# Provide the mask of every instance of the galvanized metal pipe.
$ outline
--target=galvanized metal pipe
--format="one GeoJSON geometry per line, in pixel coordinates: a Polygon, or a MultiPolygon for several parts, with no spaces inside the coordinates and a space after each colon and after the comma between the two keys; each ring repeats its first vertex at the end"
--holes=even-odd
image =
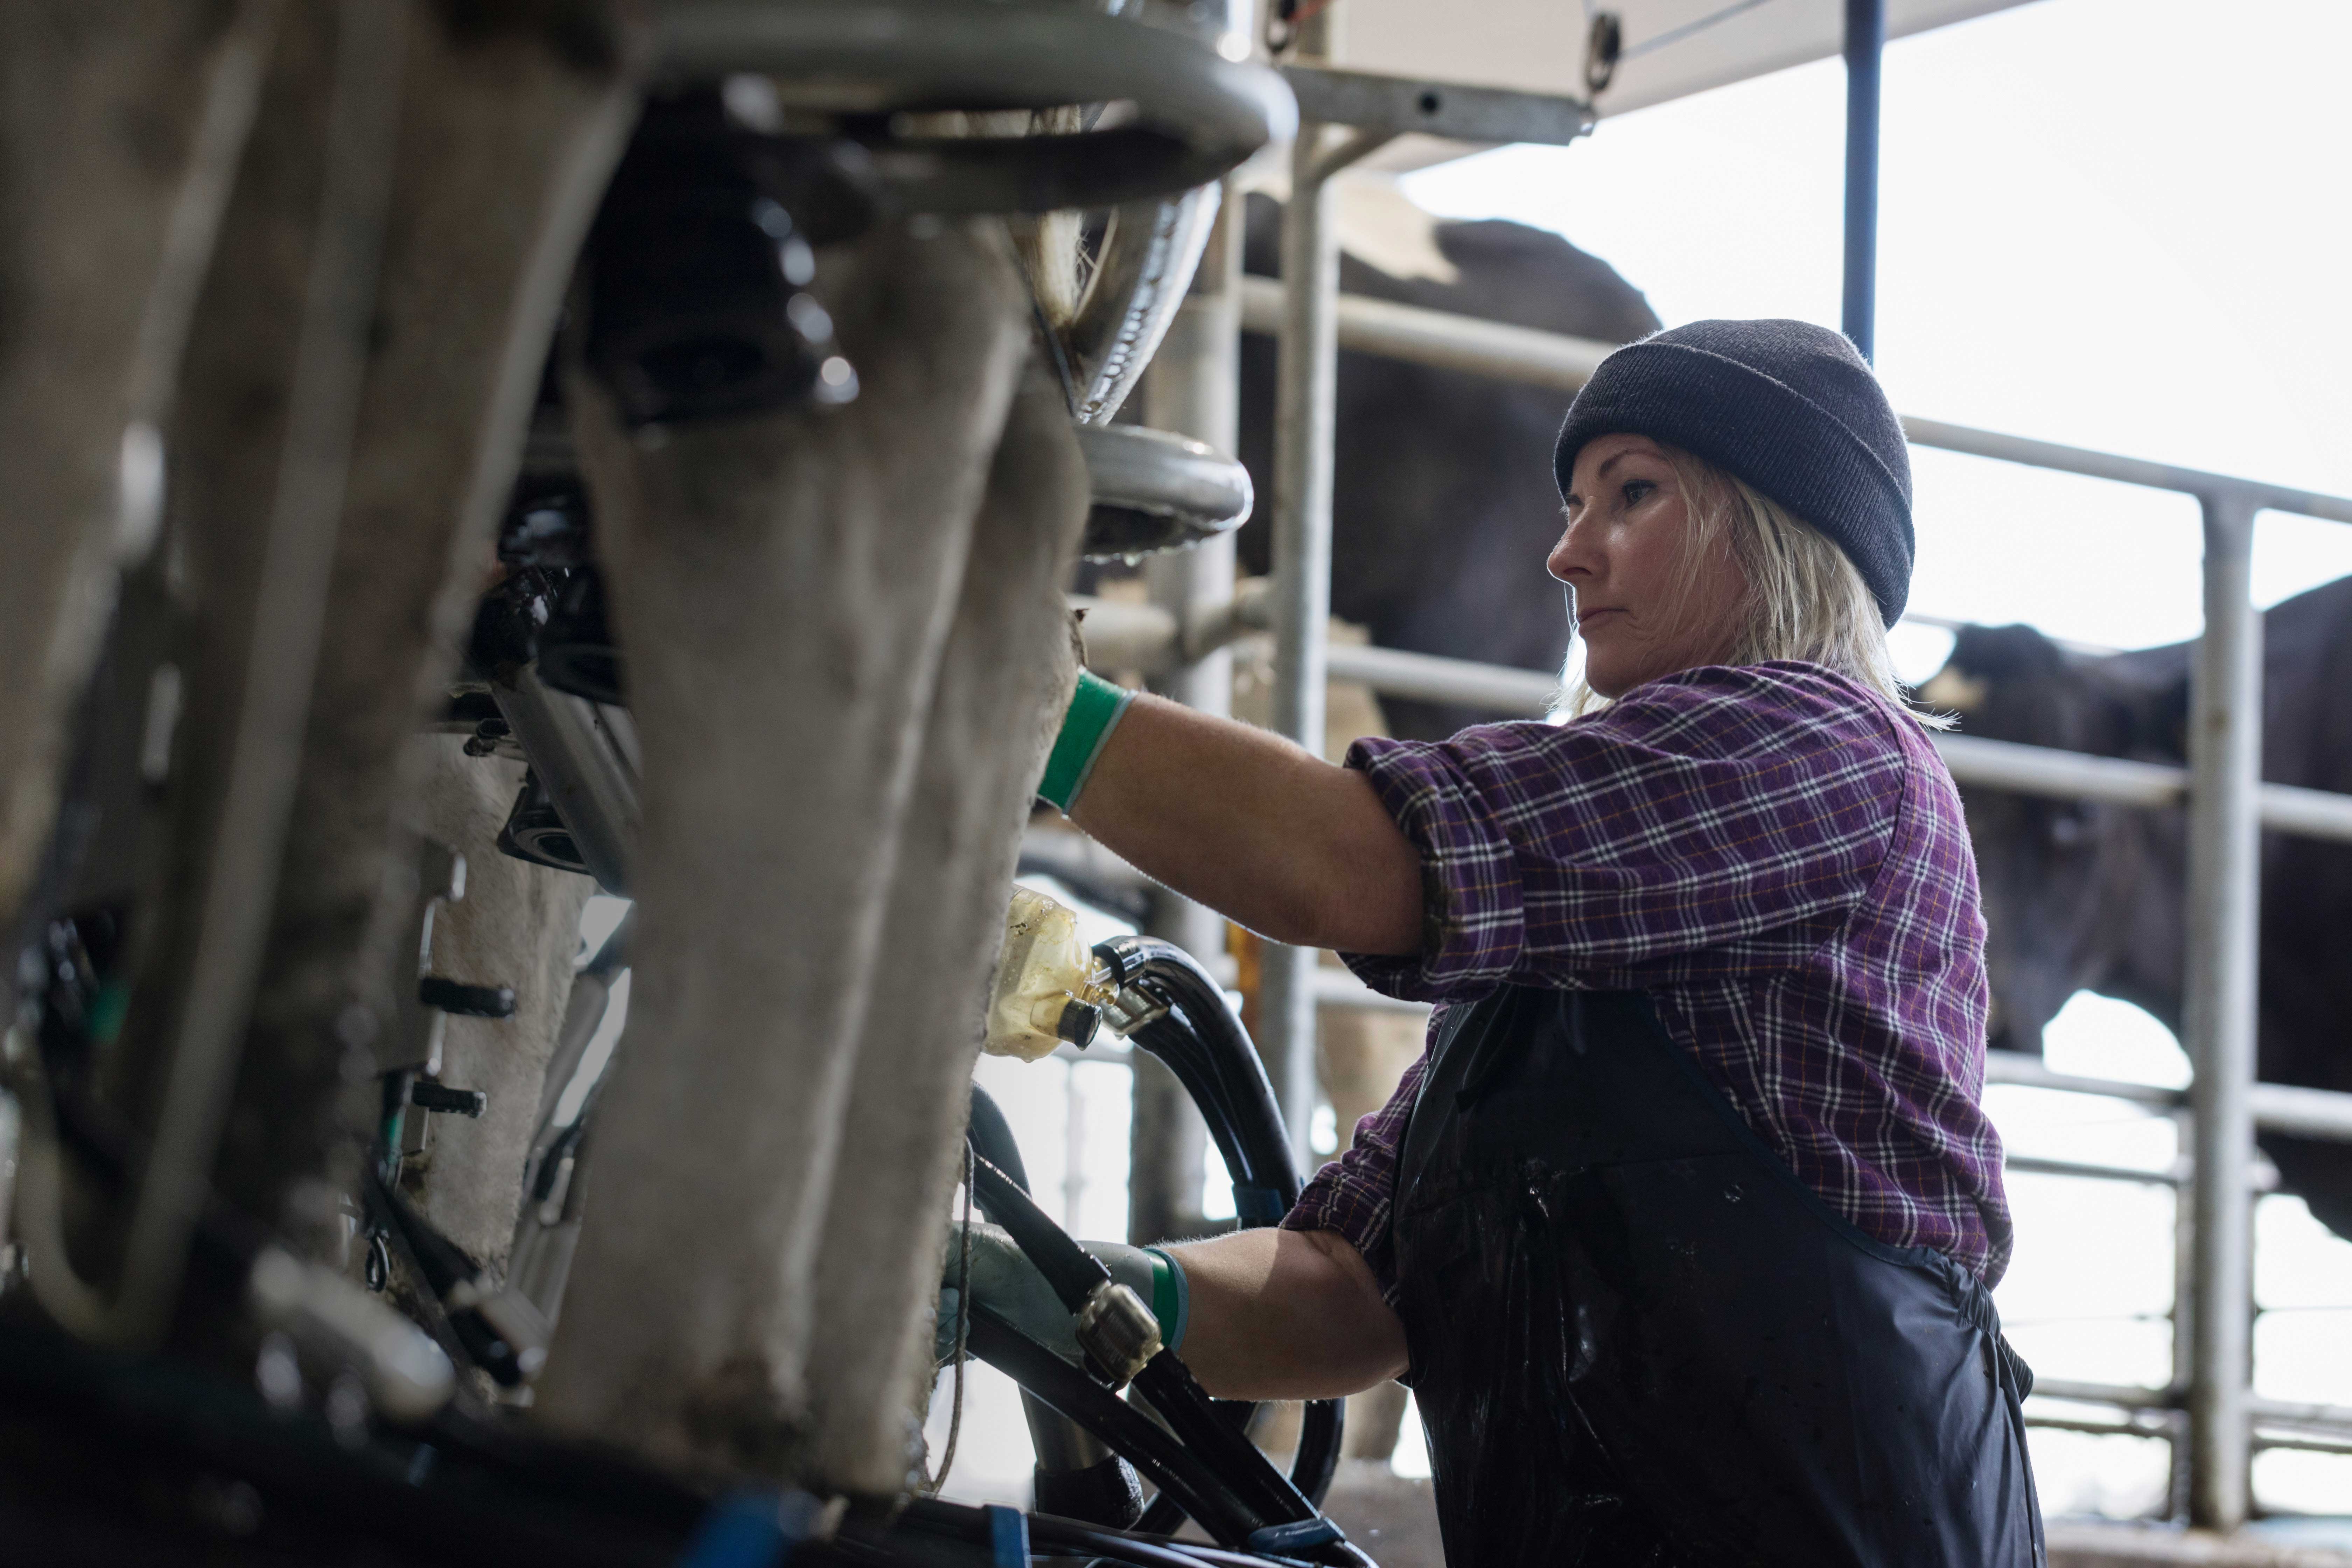
{"type": "Polygon", "coordinates": [[[2104,1405],[2127,1410],[2165,1410],[2177,1408],[2180,1400],[2178,1391],[2173,1389],[2047,1378],[2036,1374],[2033,1392],[2036,1396],[2081,1403],[2104,1405]]]}
{"type": "MultiPolygon", "coordinates": [[[[2091,800],[2143,808],[2178,806],[2189,795],[2190,773],[2185,768],[1962,735],[1938,735],[1935,742],[1958,783],[2055,799],[2091,800]]],[[[1343,645],[1328,647],[1325,668],[1329,678],[1360,682],[1379,693],[1468,706],[1503,716],[1538,718],[1549,712],[1559,693],[1559,679],[1548,673],[1381,647],[1343,645]]],[[[1245,589],[1230,605],[1198,607],[1188,628],[1171,614],[1150,606],[1087,600],[1089,656],[1098,668],[1160,672],[1181,664],[1186,647],[1222,647],[1265,619],[1263,603],[1245,589]]],[[[2261,824],[2265,830],[2335,841],[2352,841],[2352,795],[2264,783],[2257,794],[2261,824]]]]}
{"type": "Polygon", "coordinates": [[[1346,969],[1318,967],[1314,979],[1315,994],[1318,1005],[1370,1011],[1407,1013],[1427,1017],[1432,1009],[1429,1004],[1396,998],[1376,992],[1346,969]]]}
{"type": "Polygon", "coordinates": [[[2261,621],[2252,604],[2250,574],[2254,509],[2238,495],[2222,495],[2204,501],[2204,626],[2194,669],[2189,747],[2193,784],[2189,804],[2185,1042],[2193,1066],[2196,1286],[2189,1389],[2192,1522],[2225,1531],[2244,1522],[2249,1502],[2253,1121],[2250,1092],[2254,1081],[2261,706],[2261,621]]]}
{"type": "MultiPolygon", "coordinates": [[[[1336,307],[1340,348],[1570,392],[1580,388],[1601,359],[1617,345],[1470,318],[1450,312],[1342,295],[1336,307]]],[[[2197,495],[2237,494],[2253,506],[2352,523],[2352,499],[1915,416],[1905,416],[1901,423],[1911,444],[2145,487],[2197,495]]],[[[1243,284],[1244,329],[1268,333],[1277,331],[1283,311],[1282,289],[1271,280],[1251,279],[1243,284]]]]}
{"type": "MultiPolygon", "coordinates": [[[[1329,131],[1320,123],[1302,123],[1293,150],[1291,195],[1284,211],[1280,248],[1284,305],[1279,338],[1274,472],[1273,562],[1275,656],[1274,729],[1319,756],[1324,752],[1336,384],[1338,249],[1332,196],[1322,158],[1329,131]]],[[[1308,1133],[1317,1100],[1315,950],[1268,942],[1262,952],[1259,1041],[1301,1170],[1313,1168],[1308,1133]]]]}
{"type": "MultiPolygon", "coordinates": [[[[1601,361],[1619,345],[1359,296],[1341,295],[1336,306],[1339,346],[1344,349],[1572,393],[1585,384],[1601,361]]],[[[1271,279],[1250,278],[1242,281],[1242,321],[1246,331],[1278,332],[1284,310],[1283,286],[1271,279]]]]}
{"type": "MultiPolygon", "coordinates": [[[[1240,304],[1232,286],[1241,272],[1242,195],[1228,189],[1222,213],[1184,300],[1167,331],[1144,383],[1146,425],[1192,437],[1228,456],[1238,448],[1240,304]]],[[[1143,569],[1150,604],[1167,616],[1180,648],[1191,640],[1185,635],[1199,619],[1233,601],[1236,577],[1234,539],[1227,534],[1206,539],[1192,548],[1149,556],[1143,569]]],[[[1187,665],[1178,664],[1152,683],[1154,690],[1202,711],[1222,715],[1230,712],[1231,657],[1216,648],[1187,665]]]]}
{"type": "Polygon", "coordinates": [[[2296,1402],[2252,1397],[2248,1402],[2248,1414],[2256,1421],[2352,1432],[2352,1406],[2316,1403],[2296,1402]]]}
{"type": "Polygon", "coordinates": [[[2190,1184],[2192,1168],[2185,1160],[2161,1169],[2147,1169],[2104,1163],[2082,1162],[2040,1156],[2011,1154],[2004,1157],[2004,1169],[2011,1173],[2041,1174],[2133,1184],[2179,1188],[2190,1184]]]}
{"type": "Polygon", "coordinates": [[[2146,1084],[2063,1074],[2051,1068],[2040,1058],[2008,1051],[1988,1052],[1984,1082],[2122,1099],[2159,1110],[2170,1110],[2185,1103],[2186,1091],[2146,1084]]]}
{"type": "MultiPolygon", "coordinates": [[[[1146,425],[1193,437],[1226,455],[1238,449],[1239,323],[1234,281],[1240,274],[1244,196],[1229,185],[1202,258],[1142,384],[1146,425]]],[[[1136,1076],[1131,1101],[1130,1240],[1147,1243],[1167,1239],[1189,1227],[1201,1207],[1206,1142],[1205,1124],[1172,1074],[1145,1053],[1131,1058],[1136,1076]]],[[[1148,557],[1143,570],[1151,607],[1166,617],[1178,647],[1189,644],[1189,630],[1202,615],[1231,604],[1236,578],[1234,542],[1230,533],[1207,538],[1191,548],[1148,557]]],[[[1225,947],[1225,921],[1216,912],[1163,888],[1154,892],[1150,929],[1218,971],[1225,947]]],[[[1216,716],[1230,713],[1232,659],[1221,647],[1188,664],[1176,659],[1150,683],[1153,691],[1216,716]]]]}
{"type": "MultiPolygon", "coordinates": [[[[2195,1360],[2196,1234],[2193,1186],[2175,1193],[2172,1231],[2174,1299],[2170,1317],[2170,1384],[2176,1390],[2185,1390],[2195,1360]]],[[[2193,1466],[2185,1410],[2179,1413],[2168,1458],[2167,1518],[2186,1517],[2190,1507],[2193,1466]]],[[[2183,1106],[2173,1112],[2177,1150],[2194,1146],[2193,1123],[2185,1107],[2185,1094],[2183,1106]]]]}

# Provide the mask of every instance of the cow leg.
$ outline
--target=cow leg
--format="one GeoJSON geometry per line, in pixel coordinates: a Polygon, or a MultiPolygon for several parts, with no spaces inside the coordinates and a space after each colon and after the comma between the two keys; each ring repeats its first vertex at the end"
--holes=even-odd
{"type": "MultiPolygon", "coordinates": [[[[142,745],[123,803],[125,762],[95,754],[75,790],[99,810],[99,832],[80,834],[81,866],[48,869],[45,902],[128,911],[113,984],[128,994],[118,1036],[91,1039],[82,1086],[131,1123],[146,1142],[134,1205],[113,1206],[100,1181],[76,1221],[79,1246],[30,1248],[34,1287],[50,1313],[88,1337],[143,1342],[161,1331],[178,1297],[196,1195],[211,1173],[260,956],[291,787],[319,624],[313,611],[332,549],[336,494],[352,426],[350,389],[365,353],[365,308],[378,262],[379,195],[394,119],[404,13],[385,4],[289,4],[280,9],[211,258],[191,318],[167,445],[171,459],[163,540],[123,581],[124,603],[78,745],[97,748],[161,710],[150,691],[176,690],[178,721],[156,729],[169,747],[142,745]],[[121,1277],[109,1300],[84,1288],[74,1268],[86,1253],[97,1274],[121,1277]]],[[[233,1300],[236,1282],[216,1279],[207,1300],[233,1300]]]]}
{"type": "Polygon", "coordinates": [[[68,716],[89,674],[111,609],[117,553],[152,536],[152,496],[119,494],[123,477],[153,484],[152,426],[125,446],[131,422],[156,417],[184,332],[184,294],[200,279],[236,149],[274,5],[190,6],[174,0],[29,0],[0,8],[0,229],[9,239],[0,261],[0,921],[12,921],[51,833],[68,716]],[[131,538],[120,539],[124,500],[135,501],[131,538]],[[207,102],[216,102],[213,137],[202,135],[207,102]],[[175,205],[181,213],[177,245],[169,242],[175,205]]]}
{"type": "Polygon", "coordinates": [[[999,447],[930,713],[885,920],[884,956],[872,985],[817,1268],[817,1314],[808,1366],[817,1472],[828,1485],[867,1494],[894,1494],[904,1486],[930,1373],[932,1310],[984,1006],[1024,821],[1052,736],[1049,725],[1076,673],[1060,586],[1088,506],[1088,482],[1059,385],[1033,363],[999,447]]]}
{"type": "Polygon", "coordinates": [[[443,1027],[441,1082],[487,1094],[481,1117],[434,1116],[424,1157],[403,1167],[417,1178],[417,1205],[424,1218],[479,1262],[502,1268],[514,1235],[526,1154],[535,1130],[542,1084],[569,995],[581,911],[593,886],[588,878],[521,861],[499,852],[494,843],[523,780],[522,763],[466,756],[456,736],[431,735],[413,741],[412,772],[423,772],[423,784],[411,815],[422,834],[463,854],[467,868],[464,897],[437,910],[433,925],[433,973],[469,984],[509,985],[516,994],[515,1013],[504,1020],[451,1016],[443,1027]]]}
{"type": "MultiPolygon", "coordinates": [[[[181,700],[163,755],[140,757],[143,804],[90,838],[120,861],[121,882],[77,889],[128,909],[127,1012],[120,1038],[100,1041],[102,1088],[147,1137],[136,1206],[92,1223],[91,1251],[124,1257],[120,1301],[104,1307],[76,1288],[58,1247],[34,1260],[44,1303],[89,1335],[137,1339],[153,1334],[176,1292],[196,1194],[210,1183],[267,1222],[290,1217],[282,1198],[321,1164],[357,1026],[353,952],[381,878],[395,765],[427,673],[432,605],[458,569],[459,519],[470,512],[479,537],[503,489],[562,287],[603,169],[572,151],[603,113],[608,163],[627,107],[596,69],[522,31],[501,32],[506,6],[469,8],[462,34],[443,32],[438,12],[401,0],[289,0],[278,16],[228,196],[192,316],[169,439],[171,479],[163,542],[127,583],[126,611],[109,663],[135,639],[181,700]],[[502,136],[499,161],[483,158],[478,138],[502,136]],[[255,1019],[236,1117],[236,1066],[255,1019]],[[518,200],[516,174],[542,182],[518,200]]],[[[242,1281],[206,1276],[183,1321],[200,1342],[243,1313],[242,1281]]],[[[331,1205],[312,1205],[325,1241],[341,1230],[331,1205]]]]}
{"type": "Polygon", "coordinates": [[[891,229],[828,259],[819,285],[864,388],[856,403],[627,436],[599,390],[577,374],[568,383],[643,750],[643,831],[633,881],[639,914],[629,1037],[602,1101],[580,1248],[535,1411],[553,1425],[688,1468],[784,1475],[800,1466],[815,1262],[900,825],[973,527],[1028,337],[1027,298],[996,230],[950,225],[922,239],[891,229]]]}
{"type": "MultiPolygon", "coordinates": [[[[408,900],[386,897],[386,851],[397,806],[425,752],[408,744],[425,708],[446,686],[520,459],[522,439],[572,259],[634,112],[609,37],[600,43],[593,7],[557,21],[541,5],[513,1],[464,7],[415,6],[405,31],[399,132],[376,302],[304,748],[263,973],[223,1160],[226,1188],[255,1214],[279,1218],[305,1178],[349,1162],[361,1143],[335,1109],[348,1080],[367,1076],[352,1008],[360,1000],[381,1020],[394,948],[416,934],[392,929],[408,900]]],[[[570,972],[545,972],[545,951],[571,954],[581,893],[501,863],[485,837],[466,840],[474,891],[447,916],[457,932],[480,931],[490,910],[553,924],[513,931],[515,975],[524,1011],[504,1026],[455,1020],[452,1040],[462,1056],[477,1032],[498,1030],[517,1054],[497,1070],[510,1093],[454,1144],[504,1141],[485,1165],[520,1167],[539,1086],[506,1080],[546,1058],[570,972]]],[[[262,275],[226,279],[217,313],[229,321],[272,308],[262,275]]],[[[259,510],[250,489],[223,487],[209,499],[228,516],[259,510]]],[[[503,1248],[510,1230],[487,1222],[467,1229],[503,1248]]],[[[491,1184],[512,1199],[511,1175],[491,1184]]]]}

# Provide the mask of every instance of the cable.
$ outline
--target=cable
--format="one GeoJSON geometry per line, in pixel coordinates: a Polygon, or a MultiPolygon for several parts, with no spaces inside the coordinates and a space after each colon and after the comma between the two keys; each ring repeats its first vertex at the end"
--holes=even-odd
{"type": "Polygon", "coordinates": [[[1165,1493],[1177,1497],[1187,1513],[1223,1544],[1243,1544],[1263,1522],[1200,1458],[1178,1440],[1081,1371],[996,1315],[983,1304],[974,1304],[970,1340],[974,1354],[1005,1373],[1063,1415],[1087,1428],[1127,1458],[1165,1493]]]}
{"type": "Polygon", "coordinates": [[[963,1212],[960,1227],[957,1321],[953,1349],[952,1392],[950,1430],[937,1474],[924,1474],[923,1489],[936,1497],[951,1471],[959,1444],[966,1389],[966,1370],[971,1310],[971,1215],[973,1205],[973,1149],[967,1140],[963,1212]]]}

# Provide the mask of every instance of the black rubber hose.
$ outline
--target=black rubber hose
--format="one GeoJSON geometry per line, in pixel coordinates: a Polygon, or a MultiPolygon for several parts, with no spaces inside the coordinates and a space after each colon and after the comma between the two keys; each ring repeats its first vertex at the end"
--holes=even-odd
{"type": "Polygon", "coordinates": [[[1236,1184],[1236,1207],[1244,1226],[1273,1223],[1297,1200],[1301,1184],[1274,1093],[1257,1052],[1214,979],[1184,950],[1159,939],[1130,934],[1098,943],[1093,952],[1112,972],[1117,984],[1138,988],[1171,1007],[1168,1015],[1134,1031],[1129,1037],[1168,1066],[1201,1108],[1236,1184]]]}
{"type": "MultiPolygon", "coordinates": [[[[1316,1510],[1219,1411],[1175,1354],[1163,1349],[1143,1366],[1134,1382],[1187,1449],[1215,1468],[1254,1527],[1291,1522],[1314,1517],[1316,1510]]],[[[1080,1310],[1095,1289],[1111,1278],[1102,1264],[1066,1234],[999,1167],[974,1157],[974,1201],[984,1202],[1073,1313],[1080,1310]]],[[[1142,1455],[1129,1443],[1162,1435],[1146,1420],[1114,1437],[1080,1412],[1060,1406],[1050,1391],[1010,1368],[1000,1368],[1102,1437],[1143,1469],[1142,1455]]],[[[1162,1486],[1210,1532],[1233,1544],[1245,1544],[1247,1534],[1230,1536],[1231,1519],[1213,1521],[1193,1512],[1190,1489],[1162,1486]]],[[[994,1363],[987,1347],[974,1337],[974,1352],[994,1363]]],[[[976,1337],[983,1311],[975,1302],[972,1320],[976,1337]]],[[[1068,1365],[1046,1352],[1058,1368],[1068,1365]]]]}
{"type": "Polygon", "coordinates": [[[1041,1273],[1069,1311],[1079,1313],[1095,1289],[1112,1279],[1105,1266],[1071,1237],[1037,1206],[1025,1190],[992,1162],[975,1155],[972,1164],[973,1198],[994,1223],[1002,1226],[1041,1273]]]}
{"type": "MultiPolygon", "coordinates": [[[[1235,1181],[1236,1210],[1244,1228],[1274,1223],[1296,1203],[1302,1186],[1280,1112],[1258,1052],[1213,978],[1183,948],[1146,936],[1122,936],[1101,942],[1093,951],[1123,986],[1130,984],[1168,1004],[1172,1011],[1129,1037],[1168,1065],[1200,1107],[1235,1181]]],[[[1298,1492],[1318,1507],[1328,1489],[1342,1450],[1344,1400],[1308,1401],[1304,1413],[1290,1480],[1298,1492]]],[[[1155,1500],[1139,1525],[1169,1531],[1179,1522],[1155,1500]]]]}
{"type": "MultiPolygon", "coordinates": [[[[1027,1517],[1033,1557],[1080,1556],[1136,1564],[1143,1568],[1277,1568],[1281,1560],[1253,1553],[1233,1552],[1199,1542],[1153,1537],[1106,1527],[1042,1510],[1031,1510],[1027,1517]]],[[[981,1507],[919,1497],[908,1502],[897,1517],[903,1530],[958,1541],[980,1542],[987,1541],[990,1522],[981,1507]]]]}
{"type": "MultiPolygon", "coordinates": [[[[1037,1504],[1094,1524],[1119,1528],[1134,1524],[1144,1508],[1133,1469],[1116,1453],[1100,1458],[1083,1428],[1024,1388],[1020,1394],[1037,1455],[1034,1478],[1037,1504]]],[[[971,1086],[967,1142],[975,1158],[989,1162],[1026,1194],[1030,1187],[1016,1140],[998,1104],[977,1082],[971,1086]]],[[[992,1222],[1002,1223],[975,1189],[974,1203],[992,1222]]]]}
{"type": "Polygon", "coordinates": [[[1328,1493],[1341,1457],[1346,1402],[1342,1399],[1307,1401],[1302,1414],[1299,1443],[1294,1458],[1290,1477],[1292,1485],[1318,1509],[1328,1493]]]}
{"type": "MultiPolygon", "coordinates": [[[[978,1354],[1127,1457],[1211,1534],[1228,1545],[1244,1545],[1256,1527],[1314,1520],[1317,1510],[1219,1411],[1177,1356],[1163,1348],[1139,1371],[1133,1382],[1174,1432],[1174,1440],[1079,1371],[974,1303],[971,1311],[971,1348],[978,1354]],[[1089,1405],[1074,1409],[1064,1399],[1089,1405]]],[[[975,1202],[985,1204],[1074,1314],[1110,1275],[1098,1259],[1066,1235],[1002,1169],[975,1156],[971,1165],[975,1202]]],[[[1343,1541],[1305,1554],[1320,1561],[1352,1562],[1356,1557],[1343,1541]]]]}
{"type": "Polygon", "coordinates": [[[1083,1372],[976,1302],[971,1310],[968,1342],[972,1352],[1123,1455],[1223,1544],[1242,1545],[1264,1523],[1198,1456],[1083,1372]]]}
{"type": "Polygon", "coordinates": [[[1185,1444],[1241,1495],[1263,1524],[1292,1523],[1315,1518],[1317,1511],[1213,1401],[1176,1354],[1163,1350],[1137,1373],[1132,1384],[1185,1444]]]}
{"type": "MultiPolygon", "coordinates": [[[[1314,1509],[1213,1406],[1180,1360],[1163,1349],[1137,1374],[1136,1384],[1185,1445],[1216,1465],[1261,1524],[1287,1522],[1313,1516],[1314,1509]]],[[[1067,1236],[999,1167],[974,1157],[974,1200],[984,1204],[1074,1314],[1083,1308],[1093,1290],[1111,1278],[1102,1263],[1067,1236]]],[[[1137,1452],[1097,1429],[1099,1435],[1134,1461],[1137,1452]]],[[[1072,1411],[1064,1411],[1092,1429],[1094,1425],[1072,1411]]],[[[1051,1404],[1055,1401],[1042,1389],[1034,1389],[1051,1404]]],[[[1210,1520],[1198,1521],[1215,1533],[1210,1520]]],[[[1181,1495],[1177,1502],[1192,1511],[1181,1495]]]]}
{"type": "Polygon", "coordinates": [[[450,1304],[461,1286],[471,1286],[482,1274],[481,1266],[416,1213],[402,1193],[384,1182],[380,1167],[371,1160],[363,1173],[363,1200],[378,1223],[394,1231],[444,1310],[449,1327],[470,1360],[503,1386],[518,1386],[528,1379],[516,1351],[475,1307],[450,1304]]]}
{"type": "Polygon", "coordinates": [[[1203,1563],[1218,1568],[1274,1568],[1267,1558],[1202,1547],[1191,1542],[1156,1542],[1138,1539],[1054,1515],[1034,1513],[1029,1517],[1032,1548],[1061,1549],[1056,1555],[1085,1556],[1157,1568],[1202,1568],[1203,1563]]]}
{"type": "Polygon", "coordinates": [[[1000,1107],[986,1090],[975,1082],[971,1089],[971,1106],[968,1138],[974,1154],[995,1166],[1025,1193],[1031,1188],[1016,1140],[1000,1107]]]}

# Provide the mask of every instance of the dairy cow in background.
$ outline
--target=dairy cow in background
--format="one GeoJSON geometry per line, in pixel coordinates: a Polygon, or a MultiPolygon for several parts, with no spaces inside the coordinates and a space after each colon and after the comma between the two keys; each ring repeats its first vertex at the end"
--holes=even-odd
{"type": "MultiPolygon", "coordinates": [[[[1549,458],[1570,397],[1563,392],[1346,351],[1338,362],[1332,613],[1368,628],[1374,645],[1534,669],[1557,670],[1567,645],[1567,623],[1558,586],[1535,569],[1559,533],[1559,504],[1549,458]]],[[[1439,222],[1378,181],[1340,186],[1340,291],[1597,341],[1627,342],[1662,326],[1639,291],[1605,263],[1549,232],[1506,221],[1439,222]]],[[[1239,456],[1251,471],[1259,504],[1239,542],[1244,569],[1261,574],[1269,568],[1276,352],[1271,337],[1250,335],[1243,342],[1239,456]]],[[[1396,735],[1437,739],[1492,714],[1425,702],[1388,699],[1382,707],[1396,735]]],[[[1244,267],[1254,275],[1276,274],[1280,207],[1268,196],[1251,197],[1244,267]]]]}
{"type": "MultiPolygon", "coordinates": [[[[1973,788],[1962,790],[1983,884],[1993,997],[1992,1046],[2039,1054],[2043,1027],[2075,991],[2085,989],[2135,1003],[2177,1031],[2183,1026],[2185,813],[2021,796],[1973,788]]],[[[1921,689],[1927,702],[1959,713],[1963,734],[2179,765],[2185,764],[2192,643],[2098,657],[2067,650],[2027,626],[1962,627],[1946,667],[1921,689]]],[[[2266,834],[2262,838],[2258,1076],[2266,1081],[2345,1091],[2352,1081],[2352,846],[2266,834]]],[[[2263,778],[2273,783],[2352,793],[2352,577],[2284,601],[2264,616],[2263,778]]],[[[2291,1190],[2337,1234],[2352,1237],[2352,1145],[2264,1132],[2260,1142],[2291,1190]]]]}

